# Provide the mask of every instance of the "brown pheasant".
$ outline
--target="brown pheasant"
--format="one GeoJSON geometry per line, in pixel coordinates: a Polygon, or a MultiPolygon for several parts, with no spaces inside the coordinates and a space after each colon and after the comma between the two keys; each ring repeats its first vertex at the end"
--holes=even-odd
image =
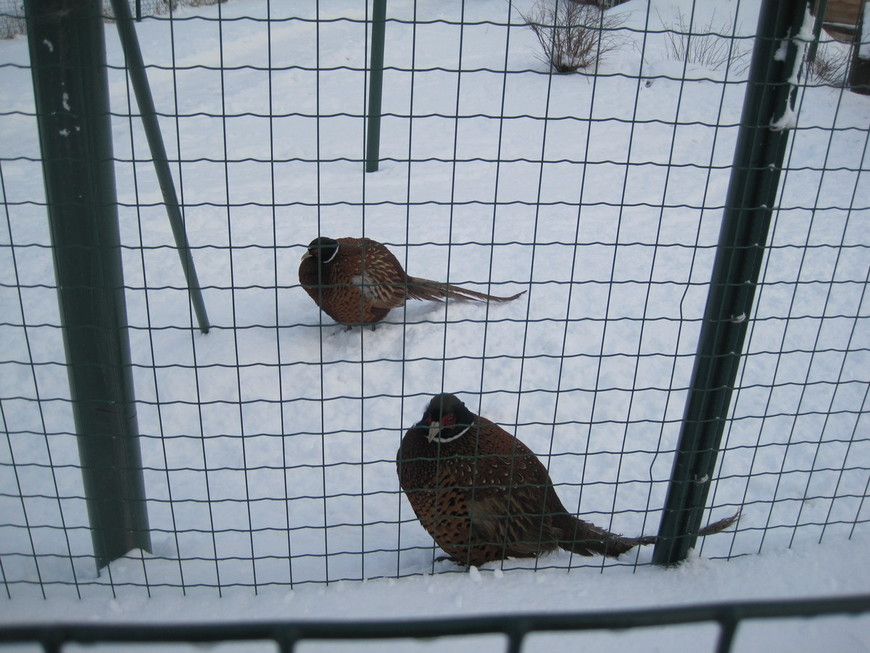
{"type": "MultiPolygon", "coordinates": [[[[597,554],[616,557],[638,545],[653,544],[655,536],[628,538],[610,532],[569,514],[558,497],[545,467],[527,446],[489,420],[471,413],[458,398],[450,394],[440,394],[432,398],[420,422],[406,432],[397,454],[397,469],[401,486],[420,522],[442,549],[457,563],[474,566],[511,557],[531,557],[560,548],[585,556],[597,554]]],[[[738,514],[705,527],[699,534],[710,535],[732,525],[738,514]]]]}
{"type": "Polygon", "coordinates": [[[479,301],[512,301],[526,291],[507,297],[490,295],[462,288],[455,285],[408,276],[396,258],[382,243],[366,238],[344,238],[334,239],[321,237],[312,241],[298,268],[300,284],[323,311],[338,322],[350,325],[373,324],[381,320],[394,308],[402,306],[407,299],[442,301],[447,299],[479,301]]]}

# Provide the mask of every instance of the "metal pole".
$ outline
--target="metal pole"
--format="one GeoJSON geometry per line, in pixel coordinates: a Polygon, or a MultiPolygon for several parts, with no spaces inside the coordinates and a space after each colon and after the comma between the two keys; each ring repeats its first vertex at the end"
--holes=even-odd
{"type": "Polygon", "coordinates": [[[865,29],[870,23],[870,0],[865,0],[860,6],[856,28],[856,33],[849,76],[849,89],[854,92],[866,95],[870,94],[870,34],[866,33],[865,29]]]}
{"type": "Polygon", "coordinates": [[[807,42],[802,39],[802,27],[808,12],[807,0],[765,0],[761,8],[754,50],[717,249],[689,393],[653,562],[668,565],[684,560],[696,542],[721,441],[751,313],[791,124],[795,87],[807,42]]]}
{"type": "Polygon", "coordinates": [[[140,111],[144,129],[154,164],[156,174],[161,190],[187,284],[190,298],[201,332],[207,334],[210,326],[195,267],[186,233],[178,199],[170,168],[165,146],[162,136],[152,95],[137,35],[127,0],[111,0],[121,43],[127,63],[127,68],[140,111]]]}
{"type": "Polygon", "coordinates": [[[379,146],[382,102],[386,8],[386,0],[374,0],[373,8],[372,39],[370,61],[369,95],[368,102],[367,133],[366,172],[378,171],[379,162],[379,146]]]}
{"type": "Polygon", "coordinates": [[[25,0],[27,29],[49,220],[74,419],[96,562],[100,567],[136,548],[151,550],[131,368],[115,186],[101,0],[25,0]]]}
{"type": "Polygon", "coordinates": [[[816,57],[820,35],[823,27],[825,14],[827,9],[828,0],[815,0],[814,5],[814,12],[815,20],[813,28],[814,39],[808,50],[807,59],[808,64],[814,61],[816,57]]]}

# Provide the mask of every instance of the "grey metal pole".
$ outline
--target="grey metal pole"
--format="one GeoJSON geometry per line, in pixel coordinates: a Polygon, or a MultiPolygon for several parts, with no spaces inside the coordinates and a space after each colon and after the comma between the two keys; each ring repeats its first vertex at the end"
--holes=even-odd
{"type": "Polygon", "coordinates": [[[28,37],[47,204],[75,426],[96,561],[99,568],[135,548],[151,550],[128,340],[110,121],[101,0],[25,0],[28,37]]]}
{"type": "Polygon", "coordinates": [[[807,43],[800,40],[808,0],[765,0],[762,4],[730,180],[689,393],[653,562],[668,565],[684,560],[697,539],[738,370],[764,253],[790,128],[797,74],[807,43]],[[781,46],[788,45],[784,57],[781,46]]]}
{"type": "Polygon", "coordinates": [[[173,181],[165,146],[162,136],[140,46],[127,0],[111,0],[121,43],[126,58],[128,71],[140,111],[144,129],[154,163],[155,171],[162,194],[188,288],[190,298],[201,332],[208,333],[210,325],[195,267],[186,233],[175,186],[173,181]]]}
{"type": "Polygon", "coordinates": [[[385,40],[386,0],[374,0],[372,26],[372,37],[370,61],[366,154],[366,172],[377,171],[379,166],[379,153],[381,118],[385,40]]]}

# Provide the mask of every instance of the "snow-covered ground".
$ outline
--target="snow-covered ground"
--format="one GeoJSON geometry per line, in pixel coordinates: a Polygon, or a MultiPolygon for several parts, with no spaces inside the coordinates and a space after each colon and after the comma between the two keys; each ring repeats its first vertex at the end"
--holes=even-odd
{"type": "MultiPolygon", "coordinates": [[[[536,561],[512,561],[474,575],[451,574],[399,492],[393,460],[402,432],[419,419],[428,396],[446,389],[512,432],[543,457],[566,505],[600,525],[628,534],[655,533],[667,488],[732,160],[748,58],[735,56],[733,66],[676,61],[664,29],[736,29],[735,48],[750,50],[758,1],[698,2],[687,0],[633,0],[612,11],[624,19],[621,46],[603,60],[597,75],[547,75],[532,34],[504,1],[389,2],[380,170],[363,173],[366,95],[366,10],[363,2],[234,2],[180,11],[178,21],[147,20],[137,26],[170,156],[184,161],[174,168],[213,331],[204,337],[195,331],[161,198],[125,78],[115,29],[107,24],[115,153],[131,340],[153,546],[95,575],[71,416],[43,199],[26,39],[0,42],[0,172],[6,207],[1,244],[0,400],[6,436],[0,455],[0,558],[8,595],[0,619],[388,618],[531,610],[590,610],[748,598],[846,594],[868,588],[867,535],[870,442],[866,411],[870,363],[867,299],[870,187],[867,183],[868,98],[823,85],[802,89],[761,289],[711,500],[711,519],[743,510],[737,530],[700,542],[695,558],[675,571],[652,567],[647,549],[611,563],[556,553],[536,561]],[[528,290],[521,300],[503,306],[410,304],[375,330],[345,330],[330,321],[297,285],[297,265],[307,243],[318,235],[372,237],[389,245],[411,274],[507,293],[528,290]]],[[[867,619],[793,623],[741,627],[741,651],[776,648],[858,650],[870,647],[867,619]]],[[[674,648],[677,637],[708,638],[713,627],[670,629],[648,646],[626,634],[591,640],[596,648],[674,648]]],[[[560,637],[540,637],[540,647],[568,647],[560,637]]]]}
{"type": "MultiPolygon", "coordinates": [[[[864,561],[870,540],[865,534],[848,541],[804,545],[725,561],[694,557],[673,570],[658,567],[610,568],[603,573],[588,569],[515,572],[445,573],[408,578],[336,583],[327,587],[307,585],[291,590],[284,588],[268,588],[255,597],[251,591],[228,592],[222,599],[205,599],[198,593],[163,592],[158,600],[123,592],[116,598],[107,595],[87,600],[15,600],[4,602],[0,623],[31,623],[45,621],[106,624],[121,623],[217,623],[280,620],[412,620],[522,613],[549,614],[697,605],[736,600],[757,601],[866,594],[870,581],[870,566],[864,561]]],[[[857,653],[870,650],[870,615],[859,617],[840,616],[805,619],[743,621],[737,630],[734,652],[782,651],[857,653]]],[[[540,633],[527,636],[523,652],[581,651],[713,651],[718,630],[714,623],[673,627],[645,628],[624,632],[540,633]]],[[[423,641],[405,640],[344,643],[306,641],[298,646],[300,651],[450,651],[498,653],[505,650],[503,636],[495,635],[423,641]]],[[[273,644],[257,643],[215,646],[218,651],[269,653],[276,650],[273,644]]],[[[170,650],[197,652],[201,647],[178,647],[170,650]]],[[[168,650],[164,647],[143,646],[131,650],[168,650]]],[[[104,645],[99,651],[121,650],[118,646],[104,645]]]]}

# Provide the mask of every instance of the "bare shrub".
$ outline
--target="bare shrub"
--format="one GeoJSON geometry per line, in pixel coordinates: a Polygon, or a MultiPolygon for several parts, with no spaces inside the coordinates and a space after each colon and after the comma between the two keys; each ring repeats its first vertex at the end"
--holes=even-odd
{"type": "Polygon", "coordinates": [[[812,59],[808,61],[809,76],[817,82],[837,87],[843,87],[847,84],[849,66],[851,61],[851,51],[848,45],[832,39],[827,39],[820,41],[812,59]]]}
{"type": "Polygon", "coordinates": [[[534,32],[542,50],[542,60],[559,73],[575,72],[579,69],[592,67],[596,68],[605,54],[619,47],[621,43],[615,32],[625,22],[622,17],[608,14],[597,6],[577,3],[572,0],[539,0],[528,13],[519,12],[523,19],[534,32]]]}
{"type": "Polygon", "coordinates": [[[715,23],[715,13],[706,24],[693,27],[691,19],[686,17],[682,10],[677,10],[677,25],[668,25],[659,17],[666,30],[666,49],[668,57],[675,60],[698,65],[714,71],[727,67],[743,72],[748,66],[749,49],[743,46],[732,34],[733,19],[715,23]]]}

